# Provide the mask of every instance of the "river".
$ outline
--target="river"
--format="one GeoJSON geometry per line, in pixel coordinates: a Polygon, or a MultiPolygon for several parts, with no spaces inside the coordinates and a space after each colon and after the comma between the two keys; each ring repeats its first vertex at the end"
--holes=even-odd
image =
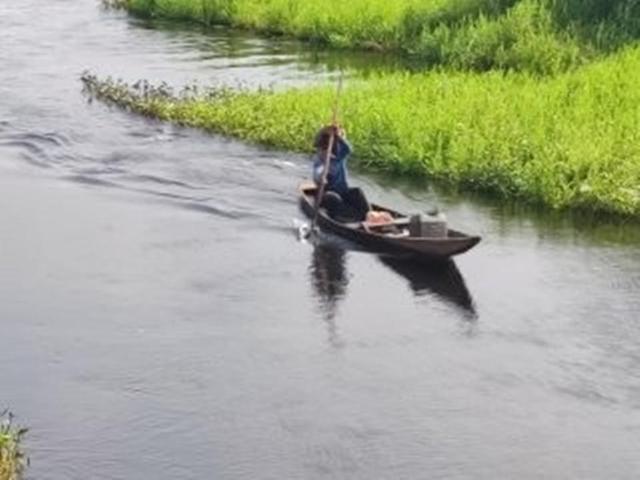
{"type": "Polygon", "coordinates": [[[286,86],[335,77],[335,66],[343,61],[359,71],[372,63],[347,54],[325,55],[286,40],[272,40],[239,33],[146,23],[100,7],[94,0],[5,0],[0,5],[0,408],[9,407],[30,430],[25,444],[31,459],[28,477],[36,480],[103,479],[500,479],[637,479],[640,475],[640,228],[540,212],[472,196],[441,191],[426,184],[355,173],[351,178],[379,202],[412,212],[438,204],[458,229],[482,235],[483,242],[445,271],[434,271],[352,250],[328,238],[316,245],[297,240],[295,225],[303,220],[296,206],[295,186],[309,171],[309,157],[274,151],[149,120],[86,100],[79,78],[83,70],[130,80],[144,78],[179,86],[191,82],[286,86]]]}

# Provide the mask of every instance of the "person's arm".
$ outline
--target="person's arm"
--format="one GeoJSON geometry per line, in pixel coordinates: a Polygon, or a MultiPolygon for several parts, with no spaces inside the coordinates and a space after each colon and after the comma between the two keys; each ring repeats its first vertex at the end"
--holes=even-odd
{"type": "Polygon", "coordinates": [[[336,156],[339,160],[343,160],[352,153],[353,149],[350,143],[342,136],[337,137],[338,145],[337,143],[338,148],[337,149],[336,156]]]}

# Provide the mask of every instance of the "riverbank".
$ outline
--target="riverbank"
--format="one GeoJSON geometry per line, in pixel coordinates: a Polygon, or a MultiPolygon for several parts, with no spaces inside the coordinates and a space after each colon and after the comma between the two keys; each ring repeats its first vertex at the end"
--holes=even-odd
{"type": "MultiPolygon", "coordinates": [[[[554,209],[571,208],[630,216],[640,216],[640,134],[637,129],[640,99],[634,80],[640,73],[640,58],[638,49],[631,49],[578,71],[543,80],[522,74],[433,72],[414,75],[403,73],[382,74],[364,81],[352,80],[341,98],[341,115],[357,153],[355,160],[364,167],[410,175],[422,175],[448,184],[545,205],[554,209]]],[[[205,93],[182,95],[144,85],[137,87],[89,76],[84,78],[88,90],[98,98],[144,115],[221,133],[264,145],[308,153],[314,132],[326,121],[334,92],[332,86],[290,90],[285,92],[214,90],[205,93]]]]}
{"type": "Polygon", "coordinates": [[[587,63],[628,43],[640,35],[640,4],[631,0],[602,1],[510,0],[446,0],[426,2],[418,0],[400,0],[392,2],[381,0],[354,0],[349,2],[318,0],[137,0],[117,0],[109,3],[120,5],[136,15],[193,21],[209,26],[223,25],[275,35],[286,35],[339,48],[352,48],[395,52],[418,59],[428,65],[446,65],[454,68],[481,71],[493,69],[512,69],[543,74],[557,73],[587,63]]]}
{"type": "Polygon", "coordinates": [[[21,447],[22,439],[27,429],[20,429],[13,424],[13,417],[6,412],[0,415],[0,480],[17,480],[21,478],[26,466],[26,458],[21,447]]]}

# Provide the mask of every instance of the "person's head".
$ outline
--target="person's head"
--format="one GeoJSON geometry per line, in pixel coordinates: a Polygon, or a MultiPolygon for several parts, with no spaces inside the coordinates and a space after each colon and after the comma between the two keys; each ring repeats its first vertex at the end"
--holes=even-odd
{"type": "Polygon", "coordinates": [[[339,135],[339,127],[333,125],[329,125],[322,128],[317,134],[314,141],[314,146],[316,149],[325,150],[329,149],[329,144],[331,140],[331,135],[339,135]]]}

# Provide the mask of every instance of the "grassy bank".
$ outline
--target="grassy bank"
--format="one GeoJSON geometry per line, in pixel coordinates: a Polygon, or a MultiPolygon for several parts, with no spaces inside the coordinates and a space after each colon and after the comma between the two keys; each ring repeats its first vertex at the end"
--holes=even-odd
{"type": "Polygon", "coordinates": [[[15,427],[12,422],[13,418],[10,414],[4,413],[0,415],[0,480],[17,480],[21,478],[26,464],[26,459],[21,449],[21,441],[26,430],[15,427]]]}
{"type": "Polygon", "coordinates": [[[603,52],[610,52],[640,36],[640,3],[634,0],[352,0],[347,2],[340,0],[116,0],[132,12],[141,15],[196,21],[208,25],[221,24],[275,34],[284,34],[337,47],[349,47],[396,51],[419,58],[429,64],[442,64],[461,69],[487,70],[492,69],[513,69],[546,74],[559,72],[589,61],[603,52]]]}
{"type": "MultiPolygon", "coordinates": [[[[358,155],[354,160],[370,168],[426,176],[444,182],[558,208],[569,207],[634,216],[640,215],[640,94],[635,79],[640,78],[640,49],[631,49],[577,71],[542,80],[523,74],[488,73],[484,74],[437,72],[412,75],[402,73],[386,74],[364,81],[352,81],[345,90],[341,103],[342,116],[358,155]]],[[[87,76],[85,80],[88,89],[99,98],[145,115],[214,131],[266,145],[303,152],[310,150],[310,141],[315,131],[327,118],[333,95],[331,86],[281,92],[236,92],[228,90],[214,90],[204,94],[179,96],[144,85],[135,88],[119,83],[87,76]]]]}

